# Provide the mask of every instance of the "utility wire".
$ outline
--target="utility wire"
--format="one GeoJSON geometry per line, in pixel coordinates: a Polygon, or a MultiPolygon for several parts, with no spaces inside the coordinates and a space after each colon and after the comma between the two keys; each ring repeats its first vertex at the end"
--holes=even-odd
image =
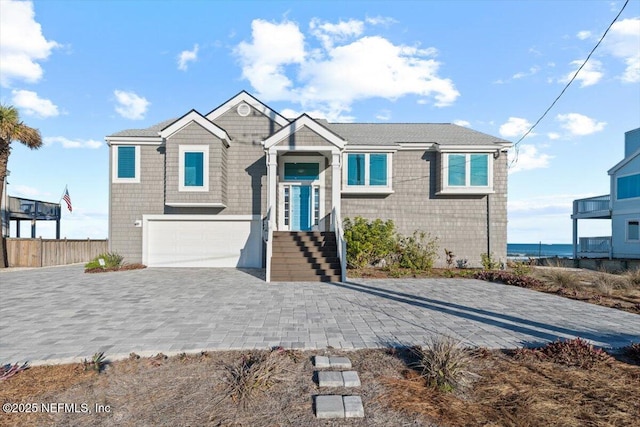
{"type": "Polygon", "coordinates": [[[624,4],[616,16],[606,29],[602,36],[590,52],[584,61],[565,86],[560,93],[551,104],[532,126],[528,130],[514,145],[516,152],[515,156],[509,166],[509,169],[516,164],[518,160],[519,149],[519,145],[533,130],[544,118],[559,100],[572,83],[575,80],[579,73],[587,63],[592,55],[599,46],[613,25],[618,19],[626,7],[630,0],[626,0],[624,4]]]}

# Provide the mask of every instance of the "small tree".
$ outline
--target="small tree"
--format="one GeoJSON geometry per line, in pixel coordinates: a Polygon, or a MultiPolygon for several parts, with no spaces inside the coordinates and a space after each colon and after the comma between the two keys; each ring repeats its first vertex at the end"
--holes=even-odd
{"type": "MultiPolygon", "coordinates": [[[[18,111],[15,107],[11,106],[0,105],[0,200],[3,200],[4,194],[4,184],[6,179],[8,159],[11,151],[11,142],[17,141],[25,145],[31,149],[39,149],[42,145],[42,139],[39,130],[30,127],[26,125],[20,120],[18,111]]],[[[0,268],[7,268],[7,261],[6,242],[4,234],[1,233],[0,262],[0,268]]]]}

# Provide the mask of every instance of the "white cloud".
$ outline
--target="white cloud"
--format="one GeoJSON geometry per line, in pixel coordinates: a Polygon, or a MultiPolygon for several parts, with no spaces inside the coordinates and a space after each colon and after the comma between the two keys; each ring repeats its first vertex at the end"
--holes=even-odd
{"type": "Polygon", "coordinates": [[[511,149],[509,152],[509,165],[510,163],[509,174],[522,171],[538,169],[544,168],[548,168],[551,160],[554,156],[538,152],[537,146],[526,144],[522,144],[516,149],[511,149]]]}
{"type": "Polygon", "coordinates": [[[393,18],[389,17],[386,17],[378,16],[376,17],[367,17],[365,20],[366,23],[372,25],[382,25],[387,26],[399,22],[393,18]]]}
{"type": "Polygon", "coordinates": [[[383,121],[387,121],[391,119],[391,114],[392,114],[390,110],[385,109],[383,110],[382,110],[374,117],[378,120],[383,121]]]}
{"type": "Polygon", "coordinates": [[[576,34],[577,38],[581,40],[584,40],[590,38],[592,34],[590,31],[588,31],[584,30],[586,31],[581,31],[576,34]]]}
{"type": "Polygon", "coordinates": [[[438,76],[440,63],[432,57],[438,52],[433,48],[421,48],[417,46],[396,45],[383,37],[364,35],[367,23],[355,20],[341,21],[335,24],[312,19],[309,32],[314,36],[305,45],[305,37],[296,23],[288,21],[279,24],[257,19],[252,22],[252,38],[250,42],[243,41],[234,49],[242,67],[242,74],[265,101],[286,101],[298,103],[305,110],[315,110],[324,114],[327,119],[334,121],[346,121],[353,118],[347,115],[354,101],[378,97],[392,100],[407,95],[420,95],[423,102],[431,102],[438,107],[450,105],[456,100],[459,94],[451,80],[438,76]]]}
{"type": "Polygon", "coordinates": [[[133,92],[129,92],[115,89],[114,94],[118,103],[118,104],[115,108],[116,112],[125,118],[133,120],[139,120],[143,119],[150,103],[145,97],[141,97],[133,92]]]}
{"type": "Polygon", "coordinates": [[[560,134],[559,134],[555,132],[549,132],[547,135],[547,137],[551,140],[556,140],[560,138],[560,134]]]}
{"type": "Polygon", "coordinates": [[[540,69],[540,67],[536,66],[532,66],[534,67],[530,67],[528,71],[524,72],[519,72],[513,75],[512,78],[513,80],[520,79],[526,77],[531,76],[537,73],[540,69]]]}
{"type": "Polygon", "coordinates": [[[190,50],[185,50],[181,52],[178,56],[178,69],[184,71],[188,70],[188,62],[196,62],[199,49],[199,45],[195,43],[193,50],[189,51],[190,50]]]}
{"type": "Polygon", "coordinates": [[[603,130],[606,125],[606,122],[599,122],[587,116],[577,113],[570,113],[566,114],[559,114],[556,116],[556,120],[562,123],[562,127],[567,130],[573,135],[582,136],[588,135],[603,130]]]}
{"type": "Polygon", "coordinates": [[[83,148],[96,149],[102,147],[103,145],[102,141],[92,140],[73,140],[60,136],[55,137],[45,137],[43,140],[44,144],[49,145],[56,143],[60,144],[64,148],[83,148]]]}
{"type": "MultiPolygon", "coordinates": [[[[604,74],[602,71],[602,63],[599,61],[594,59],[590,59],[579,72],[575,79],[576,81],[580,81],[581,87],[585,87],[593,85],[599,82],[602,78],[604,74]]],[[[575,70],[567,74],[564,78],[560,79],[560,83],[566,83],[573,78],[580,66],[585,61],[581,60],[574,60],[569,64],[575,66],[575,70]]]]}
{"type": "Polygon", "coordinates": [[[49,100],[45,99],[39,97],[36,92],[25,90],[12,90],[12,101],[13,105],[22,110],[27,115],[37,116],[43,118],[59,116],[58,107],[49,100]]]}
{"type": "Polygon", "coordinates": [[[640,82],[640,18],[630,18],[615,22],[604,41],[603,39],[602,48],[604,51],[617,58],[622,60],[626,64],[626,68],[620,79],[626,83],[635,83],[640,82]]]}
{"type": "Polygon", "coordinates": [[[8,187],[10,192],[12,196],[18,197],[31,198],[36,198],[49,196],[51,194],[42,191],[36,188],[20,184],[15,185],[11,185],[8,187]]]}
{"type": "Polygon", "coordinates": [[[54,48],[59,47],[58,43],[46,39],[42,33],[41,25],[35,19],[35,14],[32,2],[10,1],[1,0],[0,5],[0,86],[9,87],[13,81],[25,81],[33,83],[39,81],[43,74],[42,66],[37,62],[47,59],[54,48]]]}
{"type": "Polygon", "coordinates": [[[464,127],[468,127],[470,126],[470,122],[465,120],[455,120],[452,122],[456,125],[464,127]]]}
{"type": "MultiPolygon", "coordinates": [[[[509,117],[508,121],[500,126],[499,131],[500,135],[506,138],[513,138],[522,136],[531,127],[531,123],[527,120],[523,118],[513,117],[509,117]]],[[[533,132],[528,135],[533,137],[533,132]]]]}

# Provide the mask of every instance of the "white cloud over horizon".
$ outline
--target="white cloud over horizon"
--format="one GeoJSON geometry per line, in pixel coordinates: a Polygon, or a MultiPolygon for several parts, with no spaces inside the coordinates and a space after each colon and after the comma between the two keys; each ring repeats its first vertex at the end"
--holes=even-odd
{"type": "Polygon", "coordinates": [[[114,94],[117,102],[115,109],[118,114],[124,118],[132,120],[143,120],[150,103],[146,98],[142,97],[131,91],[114,90],[114,94]]]}
{"type": "Polygon", "coordinates": [[[454,119],[453,124],[464,127],[470,127],[471,123],[469,121],[463,120],[455,120],[454,119]]]}
{"type": "Polygon", "coordinates": [[[65,137],[59,136],[52,137],[47,137],[43,138],[43,143],[46,145],[51,145],[56,143],[60,144],[64,148],[84,148],[95,149],[99,148],[103,146],[103,142],[95,140],[90,139],[86,140],[74,139],[76,140],[69,139],[65,137]]]}
{"type": "Polygon", "coordinates": [[[195,44],[191,51],[187,50],[182,51],[178,56],[177,63],[178,61],[178,69],[184,71],[188,70],[188,63],[197,61],[199,48],[199,44],[195,44]]]}
{"type": "Polygon", "coordinates": [[[614,57],[623,61],[626,66],[624,73],[619,78],[626,83],[636,83],[640,82],[640,17],[619,20],[613,24],[609,33],[602,43],[602,49],[614,57]]]}
{"type": "Polygon", "coordinates": [[[575,75],[575,81],[580,81],[580,87],[586,87],[594,85],[600,81],[604,75],[602,68],[602,63],[598,60],[591,58],[578,73],[579,67],[583,64],[584,60],[575,60],[570,63],[575,69],[559,80],[560,83],[568,83],[575,75]]]}
{"type": "MultiPolygon", "coordinates": [[[[265,101],[288,101],[298,104],[305,110],[316,110],[332,121],[350,121],[354,118],[348,115],[354,102],[372,98],[381,98],[393,100],[409,95],[421,96],[424,101],[429,100],[436,108],[451,105],[460,95],[452,81],[439,75],[440,62],[434,59],[438,51],[434,48],[422,48],[418,46],[396,45],[384,37],[366,34],[368,24],[372,25],[372,18],[367,21],[352,19],[335,23],[326,22],[316,19],[310,20],[308,40],[297,23],[290,21],[275,23],[256,18],[252,23],[252,38],[237,45],[234,51],[242,67],[242,75],[265,101]]],[[[379,17],[373,20],[377,23],[384,21],[379,17]]]]}
{"type": "Polygon", "coordinates": [[[12,90],[12,102],[14,106],[22,110],[26,115],[35,116],[42,118],[54,117],[59,115],[60,113],[57,106],[51,101],[47,99],[40,98],[36,92],[25,90],[12,90]]]}
{"type": "Polygon", "coordinates": [[[35,19],[34,5],[31,1],[2,0],[0,4],[0,85],[4,87],[10,87],[14,81],[23,81],[31,83],[38,82],[42,77],[44,72],[39,62],[47,59],[50,55],[52,50],[60,46],[57,42],[44,38],[41,26],[35,19]]]}
{"type": "Polygon", "coordinates": [[[583,136],[592,134],[603,130],[607,123],[605,122],[599,122],[587,116],[577,113],[568,113],[566,114],[559,114],[555,117],[557,121],[561,122],[561,127],[570,132],[571,135],[578,136],[583,136]]]}

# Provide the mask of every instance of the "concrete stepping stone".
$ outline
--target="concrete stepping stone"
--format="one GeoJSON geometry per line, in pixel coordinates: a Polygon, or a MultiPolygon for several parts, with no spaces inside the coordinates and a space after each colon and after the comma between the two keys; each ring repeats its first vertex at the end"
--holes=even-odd
{"type": "Polygon", "coordinates": [[[347,418],[360,418],[364,417],[364,410],[362,401],[360,396],[343,396],[344,416],[347,418]]]}
{"type": "Polygon", "coordinates": [[[338,395],[322,395],[316,397],[316,414],[317,418],[345,418],[344,402],[342,396],[338,395]]]}
{"type": "Polygon", "coordinates": [[[352,365],[350,361],[347,357],[336,357],[318,356],[314,356],[314,366],[318,368],[326,368],[347,369],[351,369],[352,365]]]}
{"type": "Polygon", "coordinates": [[[315,397],[316,409],[316,418],[360,418],[364,417],[364,410],[361,398],[360,396],[323,395],[315,397]]]}
{"type": "Polygon", "coordinates": [[[357,371],[317,371],[318,383],[319,387],[360,387],[361,383],[357,371]]]}

